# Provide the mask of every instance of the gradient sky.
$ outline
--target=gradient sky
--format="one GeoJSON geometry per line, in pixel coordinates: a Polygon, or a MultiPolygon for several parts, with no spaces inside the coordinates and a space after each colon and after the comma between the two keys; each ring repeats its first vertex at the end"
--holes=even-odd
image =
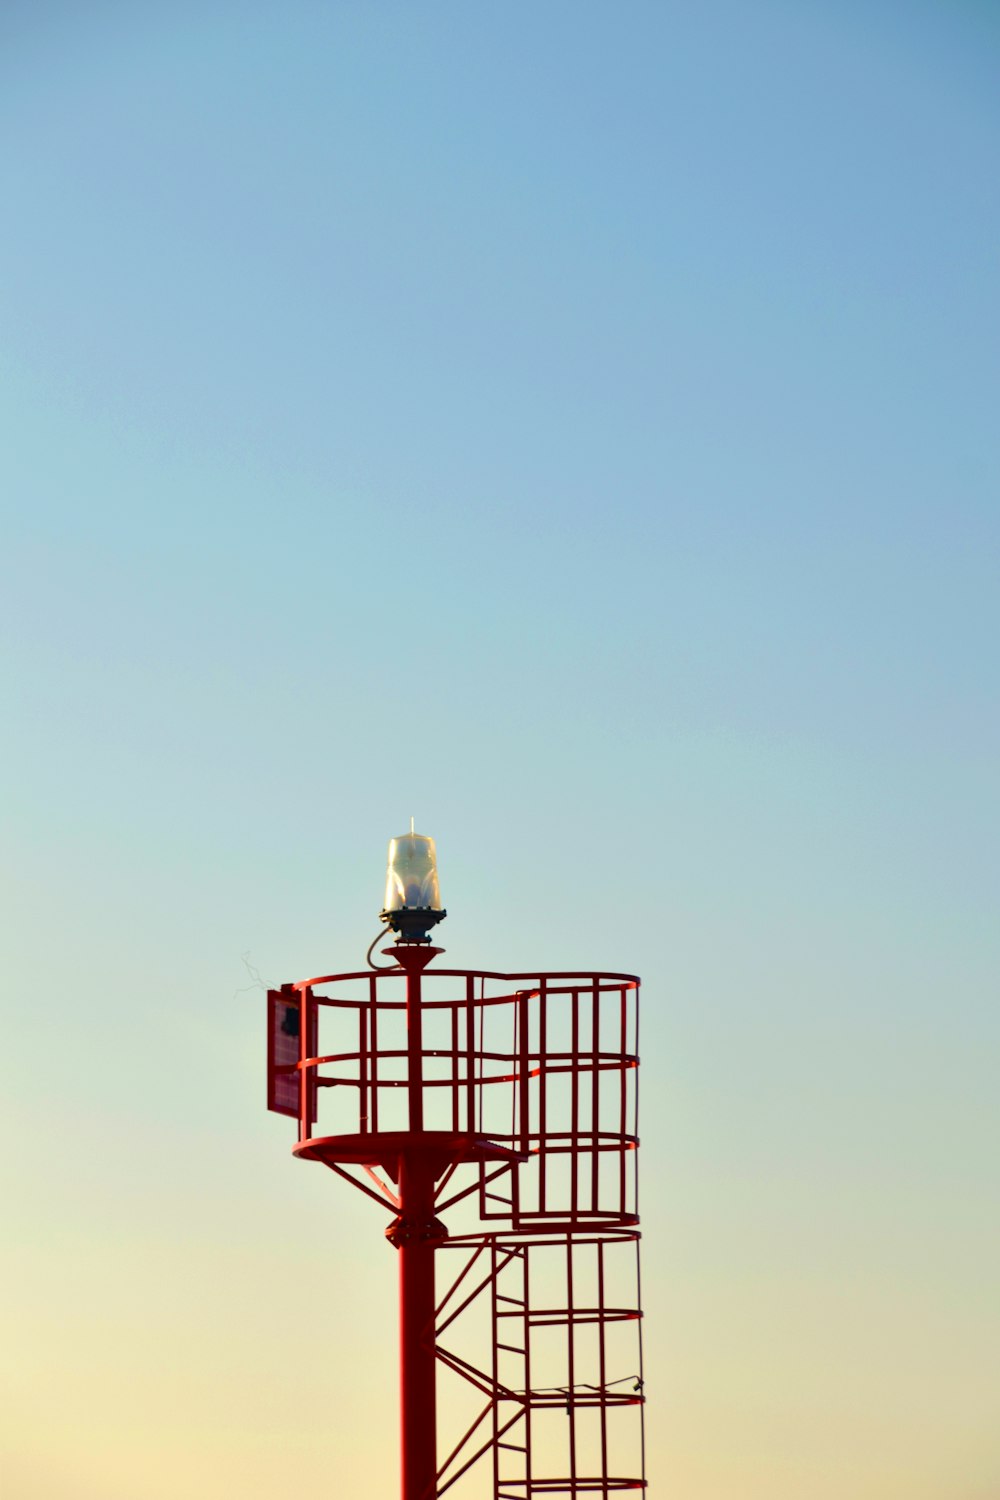
{"type": "Polygon", "coordinates": [[[0,1409],[9,1500],[265,1500],[280,1492],[390,1496],[396,1484],[395,1264],[368,1201],[289,1157],[290,1124],[263,1112],[263,1000],[245,963],[271,983],[357,966],[378,924],[386,840],[416,820],[438,839],[449,961],[458,966],[627,968],[644,976],[643,1140],[651,1495],[680,1500],[992,1500],[1000,1490],[997,1123],[998,161],[1000,14],[988,3],[387,3],[7,4],[0,11],[0,400],[6,691],[4,1208],[0,1409]]]}

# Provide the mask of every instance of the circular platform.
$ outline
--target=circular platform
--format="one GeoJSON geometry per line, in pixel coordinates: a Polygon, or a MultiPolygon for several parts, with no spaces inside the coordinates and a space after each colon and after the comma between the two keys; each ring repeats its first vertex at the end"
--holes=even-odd
{"type": "Polygon", "coordinates": [[[497,1144],[488,1137],[448,1131],[403,1131],[362,1133],[309,1138],[293,1146],[293,1154],[308,1160],[381,1167],[393,1177],[400,1154],[423,1156],[436,1168],[435,1175],[454,1163],[488,1161],[527,1161],[528,1155],[497,1144]]]}

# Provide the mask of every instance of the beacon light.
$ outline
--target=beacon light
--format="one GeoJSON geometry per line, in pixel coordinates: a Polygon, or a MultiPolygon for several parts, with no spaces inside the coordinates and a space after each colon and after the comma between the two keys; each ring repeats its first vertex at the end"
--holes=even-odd
{"type": "Polygon", "coordinates": [[[415,833],[412,818],[410,833],[392,839],[389,845],[384,908],[380,915],[382,921],[398,934],[397,941],[427,941],[429,930],[447,915],[441,903],[434,838],[415,833]]]}

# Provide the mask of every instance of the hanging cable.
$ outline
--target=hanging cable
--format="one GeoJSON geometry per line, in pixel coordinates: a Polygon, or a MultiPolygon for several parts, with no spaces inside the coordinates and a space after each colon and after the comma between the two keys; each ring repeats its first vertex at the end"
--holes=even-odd
{"type": "Polygon", "coordinates": [[[387,965],[381,965],[374,962],[372,956],[374,950],[378,944],[388,937],[387,929],[382,928],[367,950],[366,959],[368,966],[377,971],[385,971],[399,967],[397,962],[387,965]]]}

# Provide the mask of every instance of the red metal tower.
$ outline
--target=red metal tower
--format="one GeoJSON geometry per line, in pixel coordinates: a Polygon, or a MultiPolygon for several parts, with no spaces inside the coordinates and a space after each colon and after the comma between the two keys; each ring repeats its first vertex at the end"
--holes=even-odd
{"type": "Polygon", "coordinates": [[[297,1156],[321,1162],[396,1215],[385,1232],[399,1259],[402,1500],[433,1500],[447,1493],[503,1500],[610,1493],[645,1487],[637,1173],[638,978],[627,974],[512,974],[427,968],[443,950],[404,933],[393,949],[393,966],[310,979],[268,993],[268,1108],[298,1118],[297,1156]],[[438,1459],[437,1378],[439,1371],[453,1382],[449,1413],[458,1430],[438,1459]],[[435,1261],[443,1272],[444,1292],[435,1292],[435,1261]]]}

